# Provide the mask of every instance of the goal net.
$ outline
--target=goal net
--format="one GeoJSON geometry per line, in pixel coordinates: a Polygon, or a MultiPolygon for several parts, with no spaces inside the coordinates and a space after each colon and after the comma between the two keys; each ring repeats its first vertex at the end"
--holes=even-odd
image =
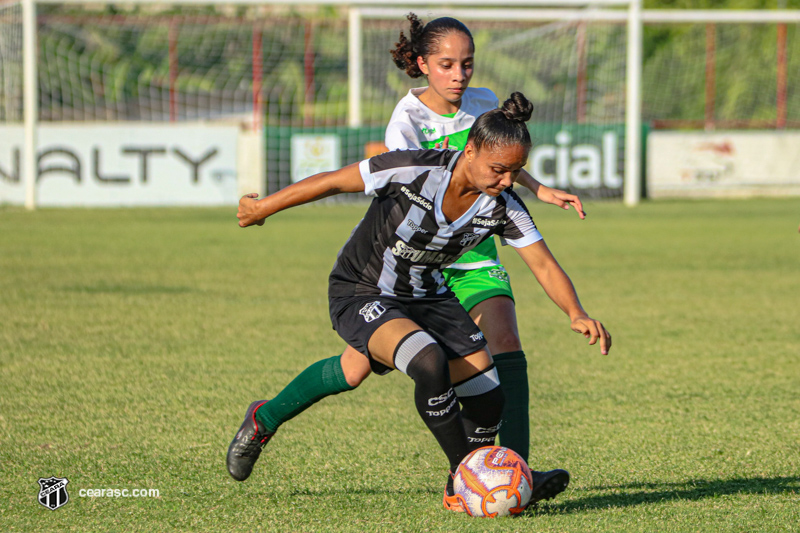
{"type": "MultiPolygon", "coordinates": [[[[412,87],[424,85],[424,79],[412,80],[394,66],[389,51],[408,24],[403,14],[365,16],[362,21],[361,125],[352,128],[348,121],[348,21],[346,8],[313,6],[304,9],[273,5],[205,7],[134,5],[40,5],[38,17],[39,120],[47,122],[189,121],[235,121],[264,127],[266,138],[266,179],[271,192],[334,160],[342,166],[381,151],[385,126],[397,101],[412,87]],[[318,163],[292,161],[292,153],[300,146],[319,152],[318,163]]],[[[513,91],[523,91],[536,104],[531,126],[537,149],[530,166],[540,181],[590,197],[620,195],[624,156],[625,24],[600,22],[516,20],[511,16],[491,19],[465,18],[475,38],[477,63],[472,86],[491,88],[502,101],[513,91]]],[[[432,18],[420,10],[419,15],[426,21],[432,18]]]]}
{"type": "MultiPolygon", "coordinates": [[[[471,87],[490,87],[502,103],[513,91],[520,91],[534,103],[534,112],[529,125],[534,143],[528,169],[539,181],[548,185],[576,192],[585,197],[618,197],[622,195],[622,179],[624,156],[626,26],[621,23],[555,20],[515,20],[511,17],[489,19],[474,17],[463,20],[470,29],[475,42],[475,68],[471,87]]],[[[364,21],[364,79],[365,100],[371,106],[363,112],[366,119],[376,124],[386,121],[397,102],[412,88],[426,85],[424,79],[412,79],[393,65],[389,52],[402,30],[407,33],[408,23],[400,16],[370,18],[364,21]]]]}
{"type": "MultiPolygon", "coordinates": [[[[347,6],[253,4],[181,5],[146,3],[50,3],[38,4],[38,119],[42,126],[83,123],[87,128],[135,122],[153,124],[235,123],[239,127],[263,132],[265,189],[270,193],[309,173],[354,162],[381,151],[385,127],[398,100],[411,88],[424,85],[424,79],[412,80],[394,66],[389,53],[401,31],[407,31],[406,9],[360,8],[358,120],[354,124],[349,73],[351,22],[347,6]]],[[[458,17],[472,30],[476,46],[476,66],[472,87],[490,87],[501,101],[514,91],[521,91],[535,103],[530,127],[535,143],[528,168],[541,182],[591,198],[622,197],[625,168],[625,125],[627,28],[624,8],[614,16],[594,17],[595,9],[501,9],[479,8],[438,12],[414,9],[424,22],[445,13],[458,17]]],[[[800,36],[797,23],[679,23],[661,21],[645,16],[642,73],[642,118],[647,127],[709,130],[729,128],[797,128],[800,123],[800,36]]],[[[0,0],[0,126],[23,120],[21,3],[0,0]]],[[[0,151],[0,184],[15,174],[15,152],[0,151]]],[[[88,144],[83,169],[96,159],[100,168],[103,162],[88,144]]]]}
{"type": "Polygon", "coordinates": [[[721,129],[764,129],[800,127],[800,33],[797,23],[729,23],[697,22],[677,24],[652,23],[645,26],[646,58],[643,68],[643,119],[657,129],[669,128],[710,130],[721,129]]]}
{"type": "Polygon", "coordinates": [[[20,3],[0,0],[0,123],[22,122],[23,109],[22,70],[23,65],[22,58],[23,47],[22,36],[22,7],[20,3]]]}

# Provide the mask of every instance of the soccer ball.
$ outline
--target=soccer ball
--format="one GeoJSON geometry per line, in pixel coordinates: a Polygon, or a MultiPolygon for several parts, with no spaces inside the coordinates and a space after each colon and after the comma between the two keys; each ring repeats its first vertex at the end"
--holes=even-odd
{"type": "Polygon", "coordinates": [[[530,500],[532,492],[532,476],[528,466],[522,457],[512,450],[498,446],[487,446],[474,451],[464,458],[458,468],[454,477],[454,491],[459,501],[470,516],[479,517],[498,517],[518,514],[522,512],[530,500]]]}

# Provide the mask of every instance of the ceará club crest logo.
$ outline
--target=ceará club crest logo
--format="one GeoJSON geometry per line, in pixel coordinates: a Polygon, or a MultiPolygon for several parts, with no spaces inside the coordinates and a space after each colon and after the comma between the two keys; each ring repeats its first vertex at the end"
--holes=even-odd
{"type": "Polygon", "coordinates": [[[66,478],[49,477],[51,478],[40,478],[38,481],[40,488],[38,499],[39,503],[53,511],[65,505],[69,500],[69,496],[67,492],[66,487],[69,482],[66,478]]]}

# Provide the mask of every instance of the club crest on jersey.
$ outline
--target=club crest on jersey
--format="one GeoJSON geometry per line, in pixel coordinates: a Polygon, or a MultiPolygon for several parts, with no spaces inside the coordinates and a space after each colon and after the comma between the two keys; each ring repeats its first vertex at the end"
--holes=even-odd
{"type": "Polygon", "coordinates": [[[506,224],[506,219],[496,219],[481,217],[474,217],[472,221],[472,225],[484,227],[495,227],[499,225],[506,224]]]}
{"type": "Polygon", "coordinates": [[[363,316],[365,321],[368,323],[373,321],[380,317],[386,310],[378,301],[368,303],[359,310],[359,314],[363,316]]]}
{"type": "Polygon", "coordinates": [[[53,511],[65,505],[69,500],[69,496],[66,490],[66,485],[70,482],[65,478],[50,477],[52,478],[40,478],[38,482],[40,486],[40,490],[38,496],[39,503],[44,506],[53,511]]]}
{"type": "Polygon", "coordinates": [[[461,240],[459,244],[463,247],[471,246],[476,240],[480,238],[480,235],[468,232],[463,235],[461,240]]]}
{"type": "Polygon", "coordinates": [[[429,211],[431,210],[433,206],[430,201],[412,191],[405,186],[401,186],[401,190],[412,202],[429,211]]]}

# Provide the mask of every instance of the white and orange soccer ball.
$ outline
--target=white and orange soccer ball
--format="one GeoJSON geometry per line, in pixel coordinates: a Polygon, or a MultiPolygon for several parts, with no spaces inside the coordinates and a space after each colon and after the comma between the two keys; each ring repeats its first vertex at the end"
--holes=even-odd
{"type": "Polygon", "coordinates": [[[508,448],[497,446],[487,446],[476,450],[466,456],[459,466],[454,477],[454,489],[456,497],[470,516],[479,517],[498,517],[519,514],[524,510],[530,500],[532,492],[532,476],[528,466],[522,457],[508,448]]]}

